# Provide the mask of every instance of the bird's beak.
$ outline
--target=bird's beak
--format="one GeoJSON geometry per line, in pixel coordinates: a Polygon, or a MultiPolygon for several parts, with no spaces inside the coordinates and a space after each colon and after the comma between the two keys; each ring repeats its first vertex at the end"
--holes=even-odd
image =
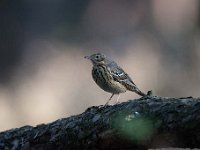
{"type": "Polygon", "coordinates": [[[91,59],[90,56],[84,56],[85,59],[91,59]]]}

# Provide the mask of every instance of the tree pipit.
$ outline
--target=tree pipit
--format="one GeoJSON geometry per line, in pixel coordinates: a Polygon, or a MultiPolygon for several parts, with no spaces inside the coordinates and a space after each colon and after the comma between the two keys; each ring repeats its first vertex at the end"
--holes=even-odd
{"type": "Polygon", "coordinates": [[[117,94],[119,95],[117,99],[117,104],[119,99],[120,93],[123,93],[127,91],[127,90],[130,91],[134,92],[140,95],[141,96],[146,96],[146,94],[145,94],[139,90],[127,73],[120,67],[117,65],[118,64],[104,55],[105,54],[98,53],[87,56],[84,57],[88,59],[90,59],[93,65],[92,72],[92,76],[97,85],[102,89],[107,92],[112,93],[111,97],[109,99],[105,105],[107,105],[114,95],[117,94]]]}

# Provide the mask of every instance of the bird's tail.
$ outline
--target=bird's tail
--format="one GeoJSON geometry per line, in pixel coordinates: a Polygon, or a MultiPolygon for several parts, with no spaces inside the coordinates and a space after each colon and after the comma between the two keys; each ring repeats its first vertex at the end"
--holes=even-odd
{"type": "Polygon", "coordinates": [[[129,81],[129,84],[125,84],[125,87],[130,91],[132,91],[136,93],[141,96],[146,96],[149,94],[146,94],[139,90],[136,85],[132,82],[130,83],[129,81]]]}
{"type": "Polygon", "coordinates": [[[147,94],[144,93],[137,88],[135,88],[134,93],[135,91],[138,95],[142,96],[146,96],[147,94]]]}

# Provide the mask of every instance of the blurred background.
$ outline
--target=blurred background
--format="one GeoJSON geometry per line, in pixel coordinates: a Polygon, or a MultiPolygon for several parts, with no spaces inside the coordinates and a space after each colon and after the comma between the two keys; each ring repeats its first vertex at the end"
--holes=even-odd
{"type": "MultiPolygon", "coordinates": [[[[146,1],[136,0],[44,0],[12,0],[14,1],[1,0],[0,3],[0,131],[25,125],[34,125],[51,122],[60,118],[78,114],[82,112],[87,108],[94,105],[102,105],[107,101],[111,94],[105,92],[98,87],[93,80],[91,74],[92,64],[83,57],[98,52],[103,52],[118,63],[131,77],[138,87],[145,92],[153,90],[154,95],[170,97],[182,97],[189,96],[198,97],[200,89],[200,31],[200,5],[198,0],[175,0],[171,1],[157,0],[146,1]]],[[[127,92],[121,95],[120,100],[121,102],[140,97],[136,93],[127,92]]],[[[111,102],[111,104],[115,103],[116,95],[111,102]]]]}

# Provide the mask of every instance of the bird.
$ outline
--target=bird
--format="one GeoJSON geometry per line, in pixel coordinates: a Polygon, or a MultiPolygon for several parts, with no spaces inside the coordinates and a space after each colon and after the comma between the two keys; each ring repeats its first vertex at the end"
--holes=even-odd
{"type": "Polygon", "coordinates": [[[108,105],[110,101],[115,94],[119,95],[116,102],[117,104],[121,93],[123,93],[127,91],[131,91],[136,93],[141,96],[146,96],[146,94],[139,90],[139,89],[132,80],[126,72],[115,62],[102,53],[96,53],[89,56],[85,56],[84,58],[89,59],[92,63],[93,67],[92,68],[92,75],[93,79],[100,88],[107,92],[108,92],[112,94],[110,98],[108,100],[105,105],[108,105]]]}

